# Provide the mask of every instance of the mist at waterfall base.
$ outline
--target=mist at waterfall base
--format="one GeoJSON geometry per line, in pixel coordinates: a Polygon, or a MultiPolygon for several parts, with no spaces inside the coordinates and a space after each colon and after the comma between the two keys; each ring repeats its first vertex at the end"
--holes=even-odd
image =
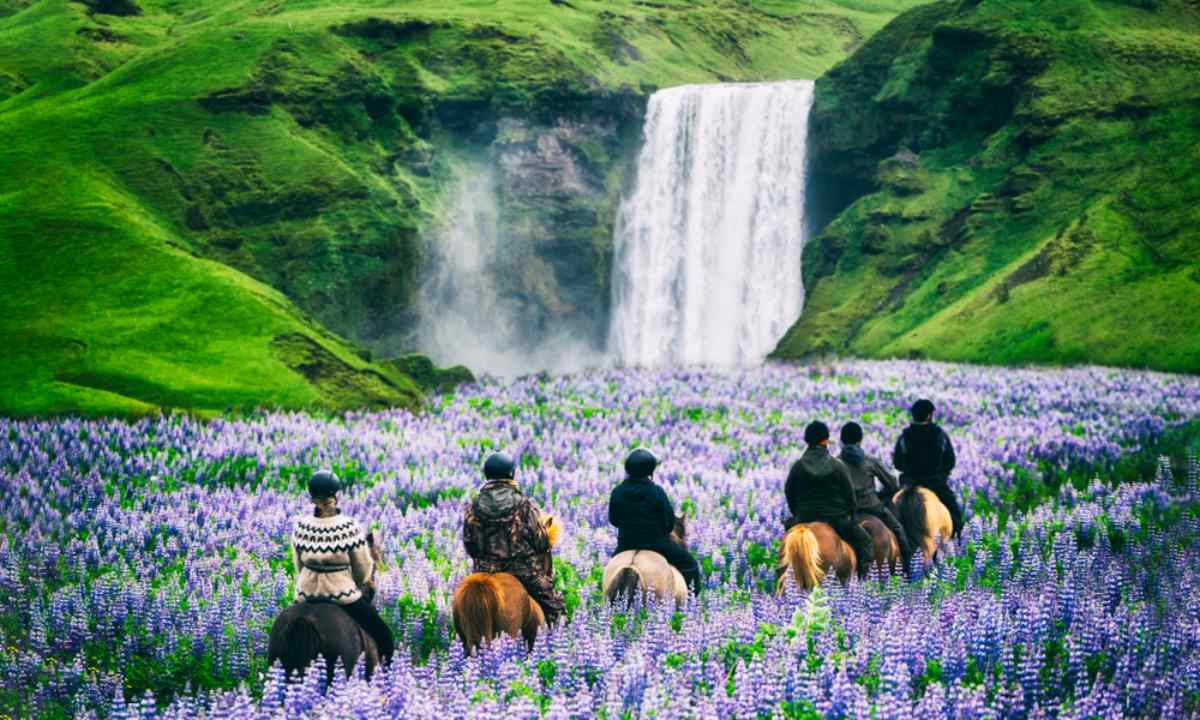
{"type": "Polygon", "coordinates": [[[417,348],[442,366],[461,364],[480,374],[511,378],[543,371],[561,375],[606,364],[603,348],[598,348],[567,328],[544,329],[541,315],[517,289],[513,274],[520,274],[523,249],[501,234],[495,172],[487,159],[476,159],[464,164],[456,175],[443,220],[428,244],[430,256],[420,293],[419,318],[415,333],[417,348]]]}
{"type": "Polygon", "coordinates": [[[477,159],[460,167],[441,227],[432,235],[416,333],[418,349],[442,365],[462,364],[479,373],[512,377],[543,371],[559,374],[606,365],[661,367],[680,365],[745,366],[760,364],[801,312],[804,294],[801,276],[801,253],[803,249],[807,118],[812,99],[812,82],[790,82],[680,86],[657,92],[649,100],[635,180],[621,204],[614,231],[613,291],[606,348],[599,348],[569,327],[546,329],[543,317],[506,273],[518,272],[523,248],[500,231],[495,172],[487,159],[477,159]]]}
{"type": "Polygon", "coordinates": [[[711,365],[743,366],[761,363],[801,312],[804,297],[800,256],[803,248],[807,119],[812,100],[812,82],[790,82],[682,86],[654,93],[649,102],[635,189],[622,205],[615,227],[615,254],[609,351],[617,363],[629,366],[711,365]]]}

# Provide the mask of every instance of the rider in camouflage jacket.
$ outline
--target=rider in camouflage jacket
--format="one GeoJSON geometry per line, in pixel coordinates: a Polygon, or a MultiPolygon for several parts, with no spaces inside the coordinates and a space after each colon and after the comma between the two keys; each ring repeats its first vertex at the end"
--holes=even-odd
{"type": "Polygon", "coordinates": [[[513,479],[514,463],[507,455],[498,452],[487,459],[484,470],[488,481],[466,508],[463,525],[463,536],[465,549],[474,562],[474,572],[506,572],[515,576],[543,610],[547,623],[552,625],[565,611],[564,599],[554,588],[550,550],[551,542],[541,513],[518,489],[513,479]]]}

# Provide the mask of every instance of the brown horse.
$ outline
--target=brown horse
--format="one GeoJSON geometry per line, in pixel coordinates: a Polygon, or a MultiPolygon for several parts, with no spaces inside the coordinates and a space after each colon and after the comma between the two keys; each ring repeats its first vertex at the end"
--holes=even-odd
{"type": "MultiPolygon", "coordinates": [[[[287,673],[302,673],[319,656],[325,657],[327,680],[332,681],[336,661],[341,658],[347,677],[351,674],[360,656],[364,658],[366,674],[369,678],[379,662],[378,650],[373,640],[341,606],[332,602],[308,602],[301,601],[288,606],[275,619],[269,636],[268,651],[268,666],[279,660],[287,673]]],[[[373,533],[368,533],[367,538],[371,554],[377,567],[382,565],[382,558],[373,533]]]]}
{"type": "Polygon", "coordinates": [[[921,547],[926,562],[932,561],[942,543],[949,541],[953,526],[949,511],[933,492],[925,488],[917,486],[906,486],[897,493],[894,499],[899,520],[910,540],[921,547]]]}
{"type": "MultiPolygon", "coordinates": [[[[606,564],[602,582],[603,593],[609,602],[625,601],[630,604],[639,594],[643,597],[652,592],[660,602],[670,597],[674,598],[677,608],[687,601],[688,588],[682,574],[659,553],[649,550],[627,550],[616,555],[606,564]]],[[[683,516],[676,516],[675,523],[670,539],[680,545],[686,546],[686,524],[683,516]]]]}
{"type": "MultiPolygon", "coordinates": [[[[833,571],[841,583],[846,584],[857,569],[860,561],[849,544],[842,539],[831,526],[822,521],[796,524],[786,533],[781,549],[780,563],[777,569],[777,593],[782,593],[787,569],[792,569],[799,587],[803,590],[811,590],[821,583],[829,571],[833,571]]],[[[894,535],[879,518],[871,515],[859,515],[856,523],[870,535],[872,546],[871,563],[878,567],[885,567],[894,574],[900,561],[899,545],[894,535]]]]}
{"type": "MultiPolygon", "coordinates": [[[[545,625],[545,616],[540,606],[526,591],[518,579],[509,573],[485,573],[477,572],[469,575],[457,586],[452,598],[452,614],[455,628],[469,656],[482,644],[491,641],[502,632],[514,638],[521,636],[531,650],[540,626],[545,625]]],[[[557,545],[562,527],[555,517],[546,517],[545,522],[551,546],[557,545]]],[[[544,559],[548,565],[551,559],[547,554],[544,559]]]]}

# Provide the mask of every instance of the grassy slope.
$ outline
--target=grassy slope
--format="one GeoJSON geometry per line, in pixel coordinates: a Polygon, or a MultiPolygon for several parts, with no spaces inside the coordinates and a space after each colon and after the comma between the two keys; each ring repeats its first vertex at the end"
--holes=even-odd
{"type": "Polygon", "coordinates": [[[411,402],[416,393],[393,366],[369,365],[319,323],[360,327],[379,306],[403,309],[414,293],[420,226],[431,218],[441,178],[428,165],[439,138],[430,127],[470,123],[471,113],[496,104],[535,110],[548,99],[704,81],[815,77],[911,2],[826,1],[802,6],[776,0],[653,3],[513,1],[507,2],[287,2],[140,0],[136,16],[89,13],[86,5],[58,0],[0,0],[0,217],[0,282],[11,300],[0,321],[0,412],[25,414],[48,411],[139,412],[162,406],[209,410],[259,404],[286,406],[411,402]],[[294,369],[315,364],[296,346],[276,339],[298,333],[325,349],[317,380],[294,369]]]}
{"type": "Polygon", "coordinates": [[[1170,0],[1139,5],[1083,0],[1042,3],[985,0],[977,4],[939,4],[908,12],[818,83],[815,116],[818,178],[850,191],[841,201],[853,201],[805,251],[809,295],[805,313],[775,351],[784,358],[827,352],[1001,362],[1095,362],[1195,372],[1200,369],[1200,172],[1200,7],[1170,0]],[[895,154],[906,147],[918,157],[895,154]]]}

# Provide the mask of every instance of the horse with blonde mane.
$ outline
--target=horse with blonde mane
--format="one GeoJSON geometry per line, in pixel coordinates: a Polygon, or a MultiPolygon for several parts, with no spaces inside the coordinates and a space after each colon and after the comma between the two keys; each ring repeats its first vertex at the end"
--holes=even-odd
{"type": "MultiPolygon", "coordinates": [[[[841,538],[831,526],[823,522],[797,523],[788,530],[783,541],[777,573],[777,594],[783,592],[787,569],[791,568],[800,589],[809,591],[821,584],[829,572],[833,572],[842,584],[847,584],[860,562],[850,545],[841,538]]],[[[877,567],[886,568],[894,575],[900,563],[900,548],[894,535],[881,520],[871,514],[856,517],[857,524],[865,530],[871,538],[872,558],[867,560],[877,567]]]]}
{"type": "MultiPolygon", "coordinates": [[[[623,601],[631,605],[639,595],[642,599],[652,594],[661,602],[673,597],[677,608],[687,601],[688,587],[682,574],[659,553],[652,550],[626,550],[614,556],[605,566],[602,584],[603,593],[609,602],[623,601]]],[[[685,547],[686,525],[683,516],[676,516],[670,540],[685,547]]]]}
{"type": "Polygon", "coordinates": [[[951,538],[953,526],[949,511],[933,492],[921,486],[906,486],[897,493],[894,500],[899,520],[911,542],[920,545],[926,562],[931,562],[942,544],[951,538]]]}
{"type": "MultiPolygon", "coordinates": [[[[468,655],[473,654],[482,643],[489,643],[502,633],[514,638],[524,638],[527,648],[532,649],[539,629],[546,621],[540,605],[531,597],[517,578],[511,574],[502,572],[494,573],[474,572],[460,582],[452,597],[452,614],[455,628],[468,655]]],[[[551,548],[556,545],[561,534],[561,525],[556,518],[547,516],[544,520],[551,548]]],[[[542,557],[549,571],[551,560],[548,552],[542,557]]]]}

